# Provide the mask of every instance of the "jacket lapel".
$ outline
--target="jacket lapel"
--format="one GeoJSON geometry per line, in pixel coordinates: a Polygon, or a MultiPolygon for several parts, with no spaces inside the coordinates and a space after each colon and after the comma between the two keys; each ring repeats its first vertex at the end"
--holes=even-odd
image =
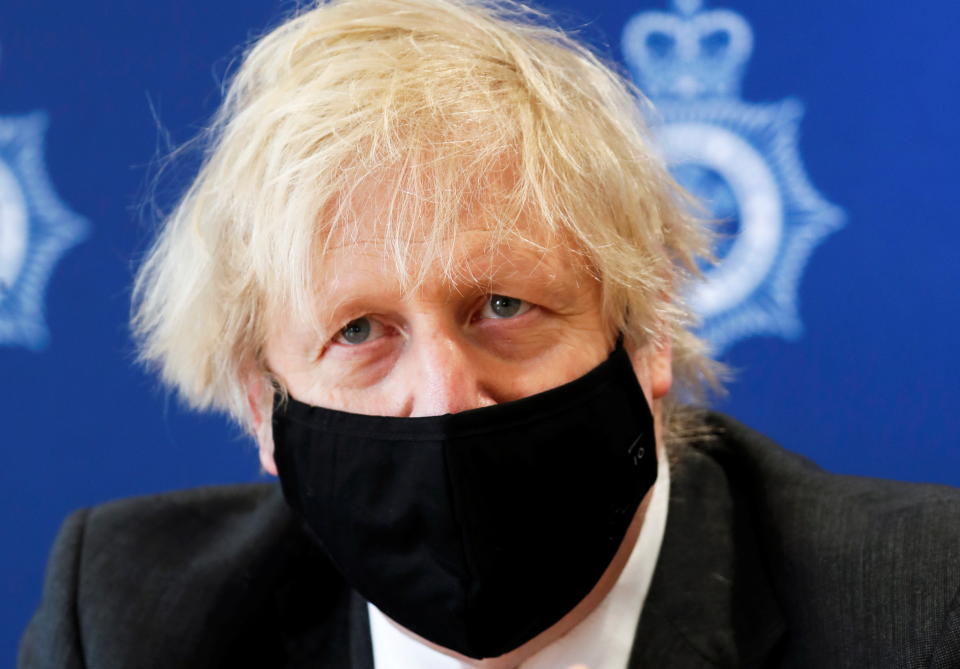
{"type": "Polygon", "coordinates": [[[374,669],[374,663],[367,604],[363,597],[354,591],[351,595],[350,610],[350,669],[374,669]]]}
{"type": "Polygon", "coordinates": [[[768,579],[753,527],[749,501],[742,497],[746,486],[738,486],[734,468],[729,471],[694,445],[679,446],[679,456],[671,471],[671,495],[667,524],[658,562],[637,630],[629,667],[633,669],[667,668],[688,669],[711,667],[770,667],[785,626],[768,579]]]}
{"type": "Polygon", "coordinates": [[[289,669],[374,669],[374,665],[366,601],[345,583],[307,527],[294,521],[296,531],[287,547],[283,573],[275,592],[275,616],[285,659],[282,666],[289,669]]]}
{"type": "Polygon", "coordinates": [[[353,639],[356,627],[355,613],[351,604],[352,592],[343,581],[308,530],[297,521],[291,518],[291,532],[283,551],[283,556],[274,587],[274,608],[268,616],[276,631],[283,661],[277,664],[288,669],[372,669],[372,661],[369,666],[354,664],[353,639]]]}

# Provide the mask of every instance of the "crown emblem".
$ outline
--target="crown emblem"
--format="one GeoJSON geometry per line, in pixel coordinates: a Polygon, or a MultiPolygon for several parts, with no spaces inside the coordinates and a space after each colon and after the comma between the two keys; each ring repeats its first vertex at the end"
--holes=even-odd
{"type": "Polygon", "coordinates": [[[701,0],[673,0],[673,13],[653,11],[638,14],[628,21],[623,32],[624,56],[635,80],[649,97],[656,99],[671,98],[737,97],[743,69],[752,52],[753,37],[751,28],[741,16],[729,10],[704,10],[701,0]]]}
{"type": "Polygon", "coordinates": [[[636,83],[658,108],[650,123],[663,156],[675,179],[703,203],[718,224],[718,238],[713,252],[718,264],[704,268],[704,280],[693,287],[686,300],[701,320],[700,334],[720,353],[737,340],[760,334],[775,334],[788,338],[798,337],[802,329],[798,306],[799,281],[812,249],[821,239],[844,224],[844,212],[821,197],[809,181],[798,152],[797,139],[803,108],[795,99],[759,104],[744,101],[740,94],[740,81],[753,49],[753,31],[743,17],[732,10],[704,9],[702,0],[671,0],[671,11],[640,11],[623,27],[622,50],[636,83]]]}

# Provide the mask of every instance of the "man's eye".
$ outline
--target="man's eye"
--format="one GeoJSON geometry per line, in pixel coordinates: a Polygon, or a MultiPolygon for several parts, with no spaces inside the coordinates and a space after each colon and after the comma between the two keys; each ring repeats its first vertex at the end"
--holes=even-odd
{"type": "Polygon", "coordinates": [[[383,326],[378,322],[367,317],[361,317],[350,322],[340,330],[335,339],[336,343],[351,345],[358,345],[382,336],[383,332],[383,326]]]}
{"type": "Polygon", "coordinates": [[[523,300],[507,296],[494,294],[490,296],[487,300],[480,314],[481,318],[487,318],[504,319],[516,317],[530,310],[531,304],[523,300]]]}

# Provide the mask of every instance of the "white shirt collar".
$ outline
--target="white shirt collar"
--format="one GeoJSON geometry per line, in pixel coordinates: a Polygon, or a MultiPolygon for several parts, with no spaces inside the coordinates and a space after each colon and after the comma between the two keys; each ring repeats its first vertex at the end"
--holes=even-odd
{"type": "MultiPolygon", "coordinates": [[[[658,476],[635,547],[617,581],[600,604],[572,630],[523,662],[517,669],[553,669],[581,664],[593,669],[624,669],[628,662],[638,621],[653,575],[666,526],[670,484],[669,467],[665,455],[658,460],[658,476]]],[[[419,642],[401,631],[375,606],[368,604],[371,637],[375,669],[469,669],[469,665],[464,664],[419,642]]]]}

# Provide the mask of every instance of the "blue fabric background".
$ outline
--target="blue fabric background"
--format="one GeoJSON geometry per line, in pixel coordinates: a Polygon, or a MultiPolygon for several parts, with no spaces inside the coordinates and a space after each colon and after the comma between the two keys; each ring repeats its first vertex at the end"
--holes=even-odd
{"type": "MultiPolygon", "coordinates": [[[[739,11],[754,28],[755,48],[743,86],[743,99],[759,103],[795,96],[805,104],[800,150],[810,178],[823,195],[846,211],[848,224],[816,248],[800,283],[800,313],[806,330],[795,342],[762,336],[737,343],[724,357],[740,372],[721,408],[834,471],[960,485],[958,351],[957,346],[960,227],[957,223],[956,165],[960,151],[960,50],[956,37],[960,5],[943,0],[918,5],[889,0],[866,3],[825,0],[729,0],[721,5],[739,11]]],[[[139,213],[148,166],[167,141],[157,132],[156,115],[174,143],[188,139],[218,104],[218,81],[239,46],[291,7],[268,0],[167,0],[157,3],[92,0],[77,2],[6,0],[0,7],[0,117],[44,109],[50,117],[44,154],[54,186],[66,204],[90,222],[90,234],[55,266],[45,302],[51,341],[40,351],[0,346],[0,446],[6,461],[0,471],[0,655],[13,658],[18,637],[38,600],[45,558],[59,523],[70,510],[117,497],[211,483],[259,479],[255,449],[221,419],[184,412],[135,366],[126,324],[131,268],[150,235],[139,213]]],[[[566,26],[584,25],[588,38],[618,60],[621,26],[637,10],[666,7],[662,2],[552,1],[545,6],[561,11],[566,26]]]]}

